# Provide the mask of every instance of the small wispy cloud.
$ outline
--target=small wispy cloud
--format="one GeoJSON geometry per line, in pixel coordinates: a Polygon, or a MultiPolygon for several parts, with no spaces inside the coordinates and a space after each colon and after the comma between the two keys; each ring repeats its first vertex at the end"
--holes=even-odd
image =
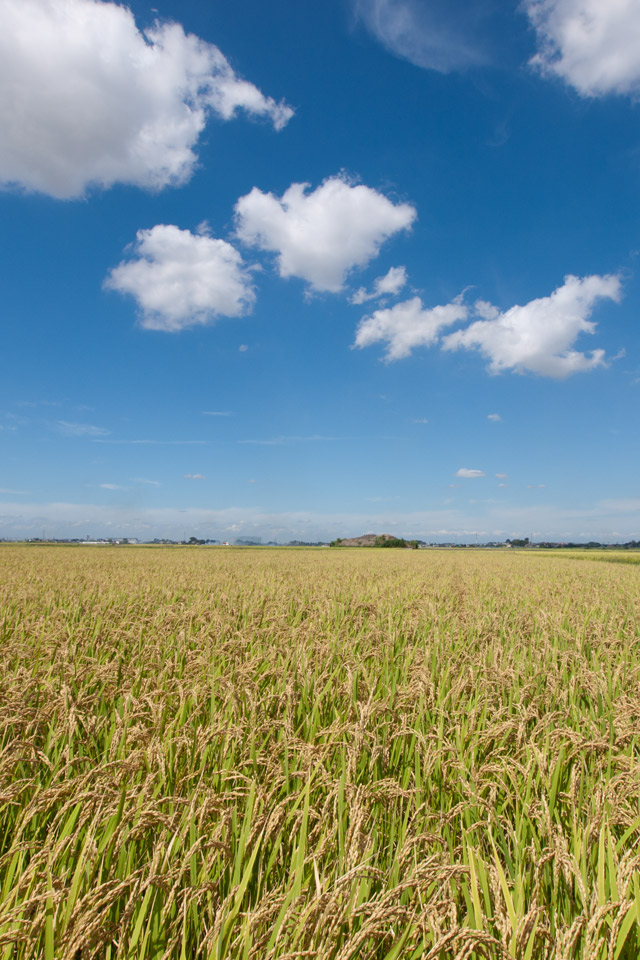
{"type": "Polygon", "coordinates": [[[464,4],[450,0],[447,4],[424,3],[417,0],[352,0],[355,15],[372,35],[392,54],[424,69],[434,70],[444,74],[454,71],[461,71],[484,64],[489,60],[486,23],[491,5],[472,3],[466,0],[464,4]]]}
{"type": "Polygon", "coordinates": [[[249,348],[247,344],[240,344],[238,350],[239,348],[239,352],[247,352],[249,348]]]}
{"type": "Polygon", "coordinates": [[[460,478],[471,479],[481,478],[485,476],[485,474],[482,470],[465,468],[461,468],[456,472],[455,476],[460,478]]]}
{"type": "Polygon", "coordinates": [[[494,422],[501,422],[502,419],[499,413],[492,413],[487,416],[487,419],[494,422]]]}
{"type": "Polygon", "coordinates": [[[121,440],[111,439],[94,439],[96,443],[115,445],[209,445],[211,441],[207,440],[174,440],[142,439],[121,440]]]}
{"type": "Polygon", "coordinates": [[[496,473],[495,476],[499,479],[504,480],[508,479],[508,474],[504,473],[496,473]]]}
{"type": "Polygon", "coordinates": [[[426,418],[416,418],[411,422],[419,424],[426,424],[430,421],[426,418]]]}
{"type": "Polygon", "coordinates": [[[326,441],[346,440],[355,439],[348,437],[339,437],[319,435],[310,435],[308,436],[282,436],[265,439],[246,439],[235,441],[239,444],[263,445],[270,446],[278,446],[290,443],[303,442],[326,441]]]}
{"type": "Polygon", "coordinates": [[[121,485],[112,483],[102,483],[98,485],[102,489],[113,491],[122,490],[127,489],[121,485]]]}
{"type": "Polygon", "coordinates": [[[57,431],[67,436],[80,437],[101,437],[109,434],[110,430],[95,425],[84,423],[71,422],[64,420],[56,420],[55,424],[57,431]]]}
{"type": "Polygon", "coordinates": [[[8,488],[0,488],[0,494],[13,495],[25,495],[29,492],[27,491],[8,488]]]}
{"type": "Polygon", "coordinates": [[[537,483],[539,484],[527,484],[527,489],[542,489],[546,488],[546,484],[542,483],[537,483]]]}
{"type": "Polygon", "coordinates": [[[156,480],[138,477],[134,478],[131,478],[130,482],[131,482],[156,486],[160,486],[160,482],[156,480]]]}
{"type": "Polygon", "coordinates": [[[198,473],[194,474],[184,474],[184,478],[190,480],[202,480],[206,479],[206,476],[198,473]]]}
{"type": "Polygon", "coordinates": [[[368,292],[364,286],[355,291],[349,299],[350,303],[356,305],[362,304],[370,300],[377,299],[384,296],[396,296],[406,284],[408,279],[405,266],[391,267],[386,275],[377,278],[374,282],[372,291],[368,292]]]}
{"type": "Polygon", "coordinates": [[[217,417],[228,417],[231,415],[230,411],[202,411],[202,415],[206,416],[217,417]]]}

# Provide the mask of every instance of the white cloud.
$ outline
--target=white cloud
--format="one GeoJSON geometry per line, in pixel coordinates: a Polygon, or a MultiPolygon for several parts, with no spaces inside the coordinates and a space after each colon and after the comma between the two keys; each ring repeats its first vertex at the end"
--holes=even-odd
{"type": "Polygon", "coordinates": [[[374,283],[374,291],[377,297],[388,295],[397,295],[407,282],[407,275],[405,266],[393,267],[383,276],[376,279],[374,283]]]}
{"type": "Polygon", "coordinates": [[[263,95],[255,86],[239,78],[218,48],[184,31],[178,23],[158,23],[144,32],[138,30],[132,13],[125,5],[89,0],[0,0],[2,23],[0,39],[0,181],[61,198],[79,197],[92,184],[106,188],[117,182],[155,189],[187,181],[198,161],[193,149],[211,113],[227,121],[241,109],[252,115],[268,117],[278,130],[292,117],[292,109],[263,95]]]}
{"type": "Polygon", "coordinates": [[[446,4],[425,0],[353,0],[355,12],[375,38],[391,53],[420,67],[446,73],[467,68],[484,63],[487,59],[479,34],[480,23],[485,16],[486,5],[476,0],[447,0],[446,4]]]}
{"type": "Polygon", "coordinates": [[[102,483],[98,485],[102,489],[113,491],[116,491],[126,489],[122,486],[117,484],[111,483],[102,483]]]}
{"type": "Polygon", "coordinates": [[[184,478],[190,480],[202,480],[206,479],[206,476],[201,474],[186,474],[185,473],[184,478]]]}
{"type": "Polygon", "coordinates": [[[131,478],[131,482],[155,486],[160,486],[160,482],[156,480],[149,479],[145,478],[137,477],[135,478],[131,478]]]}
{"type": "Polygon", "coordinates": [[[134,258],[121,263],[109,273],[104,283],[105,288],[133,295],[141,310],[141,325],[147,329],[175,332],[197,324],[211,323],[218,316],[237,317],[251,309],[255,299],[251,276],[238,251],[226,241],[192,233],[172,225],[157,225],[150,229],[139,231],[132,252],[134,258]]]}
{"type": "Polygon", "coordinates": [[[456,472],[455,476],[460,478],[473,479],[484,477],[486,475],[483,471],[476,469],[461,468],[456,472]]]}
{"type": "Polygon", "coordinates": [[[0,494],[13,495],[26,495],[28,491],[14,489],[8,488],[0,488],[0,494]]]}
{"type": "Polygon", "coordinates": [[[202,414],[206,416],[221,417],[227,417],[231,415],[229,411],[203,411],[202,414]]]}
{"type": "Polygon", "coordinates": [[[349,302],[353,304],[358,305],[370,300],[377,299],[384,296],[396,296],[407,283],[407,275],[405,266],[399,267],[393,267],[383,276],[376,278],[373,285],[373,290],[368,293],[365,287],[360,287],[350,298],[349,302]]]}
{"type": "Polygon", "coordinates": [[[405,203],[395,204],[382,194],[362,184],[352,185],[341,175],[326,180],[310,193],[308,183],[293,183],[280,198],[255,188],[236,203],[237,236],[245,243],[277,254],[277,264],[281,278],[298,277],[306,281],[316,291],[340,292],[347,273],[357,267],[363,267],[378,254],[381,243],[399,231],[408,229],[416,218],[416,209],[405,203]]]}
{"type": "Polygon", "coordinates": [[[496,473],[495,476],[499,479],[504,480],[508,479],[508,474],[504,473],[496,473]]]}
{"type": "Polygon", "coordinates": [[[430,421],[426,418],[416,418],[412,421],[415,423],[426,424],[430,421]]]}
{"type": "Polygon", "coordinates": [[[239,352],[247,352],[249,348],[247,344],[240,344],[238,348],[239,352]]]}
{"type": "Polygon", "coordinates": [[[599,300],[608,299],[618,302],[622,296],[619,276],[594,276],[583,277],[567,276],[563,284],[549,296],[531,301],[523,306],[515,306],[493,318],[475,321],[465,329],[457,331],[443,338],[443,349],[454,350],[461,348],[478,349],[490,360],[489,369],[493,374],[511,370],[521,373],[528,371],[539,375],[560,379],[579,372],[586,372],[606,363],[604,349],[595,349],[588,354],[571,349],[580,333],[594,333],[596,324],[588,319],[599,300]]]}
{"type": "Polygon", "coordinates": [[[601,96],[612,93],[637,95],[640,91],[640,0],[525,0],[525,9],[537,33],[539,48],[531,63],[544,74],[560,77],[584,96],[601,96]]]}
{"type": "Polygon", "coordinates": [[[110,432],[108,429],[93,425],[84,423],[70,422],[63,420],[57,420],[55,423],[56,428],[59,432],[69,436],[79,437],[83,436],[96,437],[107,436],[110,432]]]}
{"type": "Polygon", "coordinates": [[[414,348],[433,345],[437,340],[441,330],[455,322],[466,319],[468,310],[459,297],[449,304],[426,309],[418,296],[388,308],[376,310],[372,315],[362,319],[357,329],[354,347],[363,348],[379,342],[385,342],[387,346],[385,358],[388,362],[408,357],[414,348]]]}
{"type": "Polygon", "coordinates": [[[494,414],[490,414],[486,417],[491,421],[496,422],[501,422],[502,419],[500,415],[496,413],[492,413],[494,414]]]}

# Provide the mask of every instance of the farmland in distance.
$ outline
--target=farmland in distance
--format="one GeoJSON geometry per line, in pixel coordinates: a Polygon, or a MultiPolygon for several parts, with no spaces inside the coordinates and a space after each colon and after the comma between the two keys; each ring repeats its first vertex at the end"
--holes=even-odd
{"type": "Polygon", "coordinates": [[[249,960],[387,960],[465,958],[636,960],[640,952],[640,565],[614,562],[616,553],[594,559],[527,552],[47,547],[0,546],[0,960],[249,960]]]}

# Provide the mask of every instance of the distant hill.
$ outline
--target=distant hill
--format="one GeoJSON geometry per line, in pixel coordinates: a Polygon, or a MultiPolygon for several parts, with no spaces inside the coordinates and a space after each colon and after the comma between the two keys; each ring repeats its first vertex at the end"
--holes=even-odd
{"type": "Polygon", "coordinates": [[[339,538],[332,542],[332,546],[358,547],[362,546],[369,547],[381,547],[387,544],[399,547],[412,547],[418,543],[415,541],[406,541],[389,534],[378,534],[370,533],[358,537],[343,539],[339,538]]]}

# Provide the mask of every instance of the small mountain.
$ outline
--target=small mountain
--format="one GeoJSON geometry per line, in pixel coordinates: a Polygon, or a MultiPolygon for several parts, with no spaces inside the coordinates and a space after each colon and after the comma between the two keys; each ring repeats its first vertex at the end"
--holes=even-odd
{"type": "Polygon", "coordinates": [[[380,546],[381,542],[386,541],[393,541],[397,538],[389,534],[376,534],[372,533],[357,537],[345,539],[339,539],[333,542],[339,546],[380,546]]]}

